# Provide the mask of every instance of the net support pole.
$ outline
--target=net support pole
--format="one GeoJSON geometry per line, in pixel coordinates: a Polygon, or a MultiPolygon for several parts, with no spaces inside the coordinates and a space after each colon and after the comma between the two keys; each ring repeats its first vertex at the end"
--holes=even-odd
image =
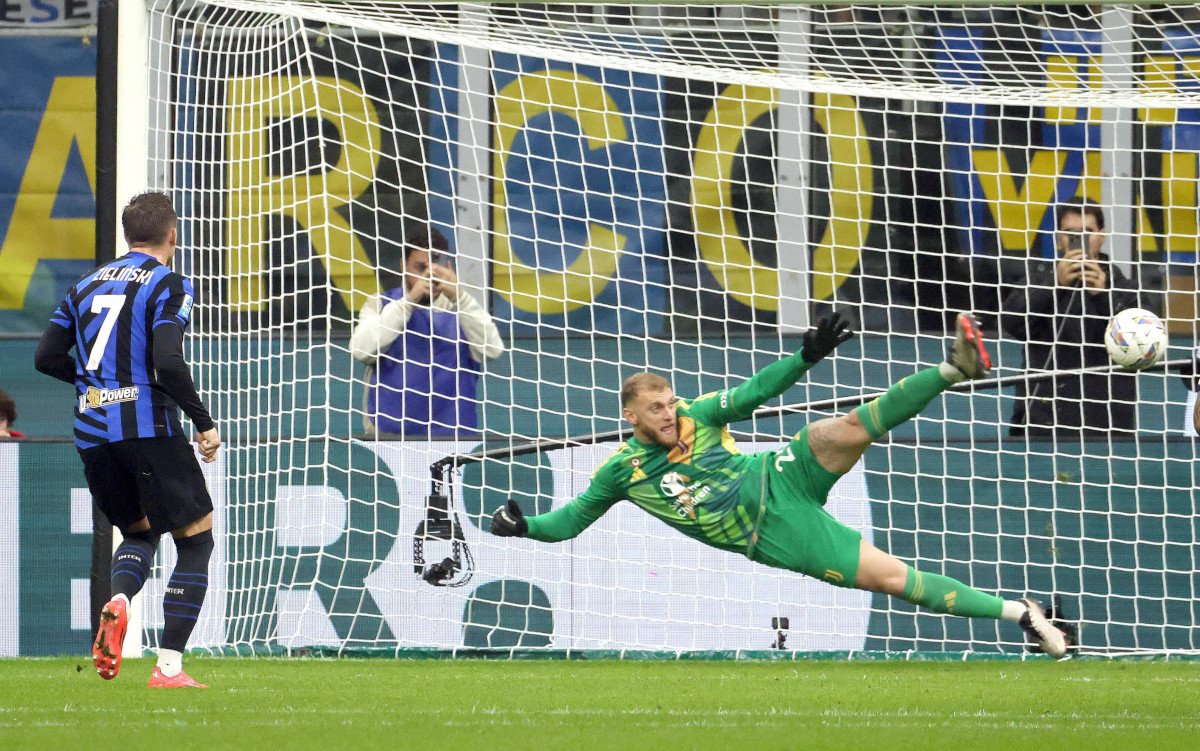
{"type": "MultiPolygon", "coordinates": [[[[780,333],[795,333],[809,329],[810,275],[808,201],[811,130],[808,126],[808,95],[795,89],[786,89],[779,92],[776,179],[777,260],[779,293],[777,319],[780,333]]],[[[800,75],[806,74],[809,66],[810,10],[806,8],[779,8],[780,69],[800,75]]]]}
{"type": "MultiPolygon", "coordinates": [[[[119,228],[119,211],[132,197],[146,188],[148,173],[149,79],[147,48],[148,20],[147,0],[119,0],[117,66],[119,84],[116,91],[117,107],[116,141],[117,147],[115,208],[118,220],[115,226],[119,228]]],[[[122,243],[118,242],[117,256],[126,252],[122,243]]]]}
{"type": "MultiPolygon", "coordinates": [[[[492,226],[488,200],[489,188],[486,176],[492,174],[489,151],[491,114],[490,81],[490,57],[487,49],[463,45],[458,48],[459,88],[457,103],[457,138],[456,151],[457,173],[452,179],[455,186],[455,220],[456,262],[459,279],[469,292],[485,295],[489,285],[488,270],[488,237],[492,226]]],[[[491,11],[486,4],[467,4],[460,6],[460,24],[468,31],[489,28],[491,11]]],[[[487,307],[486,296],[482,302],[487,307]]]]}
{"type": "MultiPolygon", "coordinates": [[[[116,185],[115,181],[117,153],[115,93],[117,85],[117,40],[118,0],[100,0],[97,7],[96,135],[96,173],[95,262],[97,266],[115,259],[116,185]]],[[[98,631],[101,611],[111,596],[111,566],[113,543],[113,528],[93,500],[90,581],[90,613],[93,638],[98,631]]]]}
{"type": "MultiPolygon", "coordinates": [[[[1111,258],[1127,275],[1131,273],[1136,210],[1133,181],[1133,159],[1134,149],[1133,112],[1129,108],[1109,107],[1103,109],[1101,129],[1102,189],[1101,205],[1108,207],[1109,233],[1108,247],[1111,258]]],[[[1102,33],[1101,68],[1103,77],[1102,86],[1108,89],[1132,89],[1135,83],[1132,63],[1134,48],[1132,8],[1107,5],[1100,15],[1102,33]]]]}
{"type": "MultiPolygon", "coordinates": [[[[121,210],[133,196],[145,189],[147,182],[149,105],[147,51],[148,0],[115,0],[117,7],[116,37],[115,132],[116,153],[113,198],[107,209],[113,212],[113,243],[116,257],[128,251],[123,242],[118,242],[121,210]]],[[[123,653],[127,657],[138,657],[142,655],[144,596],[140,594],[132,599],[123,653]]],[[[122,539],[119,531],[113,529],[113,551],[122,539]]]]}

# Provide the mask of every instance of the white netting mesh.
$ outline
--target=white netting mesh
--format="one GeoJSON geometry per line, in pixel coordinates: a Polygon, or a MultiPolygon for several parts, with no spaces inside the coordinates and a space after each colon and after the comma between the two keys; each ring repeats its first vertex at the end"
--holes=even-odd
{"type": "MultiPolygon", "coordinates": [[[[454,4],[222,2],[153,5],[150,28],[152,176],[182,204],[184,265],[199,291],[191,353],[200,386],[231,442],[224,472],[224,583],[201,643],[243,649],[319,646],[386,648],[488,646],[686,650],[769,648],[783,630],[788,649],[1019,650],[1020,631],[1006,625],[916,614],[913,608],[761,566],[688,540],[624,503],[574,541],[553,546],[487,535],[489,513],[509,496],[540,512],[568,502],[614,446],[564,448],[474,462],[447,476],[449,517],[430,499],[432,462],[449,454],[620,428],[617,390],[623,377],[647,367],[670,375],[681,397],[730,386],[799,346],[798,331],[834,308],[850,315],[863,335],[809,373],[784,399],[801,404],[869,394],[941,359],[955,311],[978,311],[1004,379],[1032,370],[1108,367],[1096,333],[1109,318],[1087,291],[1063,297],[1059,319],[1028,308],[1056,292],[1056,208],[1078,196],[1104,209],[1107,284],[1162,315],[1174,332],[1174,362],[1190,358],[1195,317],[1200,35],[1195,6],[1070,8],[688,5],[454,4]],[[364,424],[381,418],[364,398],[373,376],[354,358],[367,304],[404,287],[404,246],[430,227],[444,233],[462,291],[492,315],[506,352],[479,365],[477,436],[375,440],[364,424]],[[431,587],[413,569],[450,557],[454,587],[431,587]],[[1027,337],[1078,342],[1080,321],[1088,347],[1062,355],[1023,346],[1027,337]]],[[[1058,596],[1093,651],[1196,650],[1197,543],[1193,441],[1183,438],[1186,393],[1179,379],[1156,370],[1115,382],[1107,400],[1086,383],[1082,400],[1104,432],[1011,438],[1014,409],[1041,410],[1072,387],[1067,378],[945,395],[869,453],[836,490],[830,509],[886,551],[1002,595],[1058,596]]],[[[743,451],[774,447],[829,409],[742,423],[743,451]]],[[[384,346],[372,364],[414,360],[384,346]]]]}
{"type": "Polygon", "coordinates": [[[1173,71],[1196,44],[1196,6],[1180,5],[1149,9],[1118,3],[1089,6],[1041,5],[824,6],[804,3],[655,5],[650,3],[627,6],[586,4],[346,2],[268,3],[245,0],[210,5],[249,12],[275,11],[316,25],[351,26],[368,31],[604,67],[727,82],[927,101],[948,101],[964,96],[987,104],[1046,105],[1067,101],[1090,106],[1185,106],[1194,102],[1194,83],[1178,80],[1173,71]],[[1102,59],[1091,60],[1089,91],[1067,93],[1046,80],[1056,78],[1046,58],[1078,56],[1079,44],[1096,44],[1108,41],[1102,59]],[[949,61],[939,60],[939,48],[949,40],[969,53],[949,61]]]}

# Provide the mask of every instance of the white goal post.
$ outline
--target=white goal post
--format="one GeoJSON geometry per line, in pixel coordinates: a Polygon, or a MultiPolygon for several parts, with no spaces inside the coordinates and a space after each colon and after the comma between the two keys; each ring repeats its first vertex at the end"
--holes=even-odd
{"type": "MultiPolygon", "coordinates": [[[[744,452],[776,447],[806,424],[940,360],[955,312],[974,309],[984,323],[1003,386],[950,392],[874,447],[836,487],[828,509],[877,545],[915,565],[1012,598],[1028,594],[1059,606],[1090,654],[1200,652],[1200,532],[1194,440],[1183,432],[1188,394],[1180,377],[1160,367],[1134,375],[1110,373],[1098,334],[1108,317],[1083,290],[1056,317],[1012,303],[1057,296],[1058,209],[1078,199],[1103,211],[1102,251],[1108,298],[1155,309],[1172,331],[1171,365],[1190,362],[1195,347],[1200,186],[1200,6],[964,4],[660,3],[422,3],[346,0],[125,0],[121,13],[145,10],[144,32],[120,40],[145,60],[143,100],[120,106],[121,162],[173,196],[181,213],[179,270],[194,279],[198,299],[187,346],[197,384],[229,443],[220,474],[221,573],[192,645],[222,651],[596,650],[605,654],[832,652],[1024,654],[1020,628],[922,613],[905,604],[825,584],[701,546],[624,503],[571,542],[553,545],[490,536],[490,512],[511,496],[530,513],[556,509],[582,490],[616,442],[562,441],[620,429],[620,380],[645,368],[666,374],[682,397],[730,386],[799,346],[798,333],[834,309],[851,317],[859,334],[783,396],[790,409],[732,426],[744,452]],[[460,287],[496,321],[506,352],[478,366],[477,430],[454,438],[370,433],[371,372],[354,358],[350,338],[368,301],[403,287],[404,245],[431,228],[445,235],[460,287]],[[1013,431],[1014,416],[1049,409],[1064,423],[1051,433],[1013,431]],[[500,448],[483,461],[462,461],[439,482],[429,466],[444,457],[500,448]],[[1053,356],[1020,335],[1050,328],[1053,356]],[[1064,414],[1107,426],[1080,435],[1064,414]],[[449,560],[440,586],[421,575],[449,560]],[[541,441],[546,451],[506,450],[541,441]]],[[[149,644],[162,616],[145,613],[149,644]]]]}

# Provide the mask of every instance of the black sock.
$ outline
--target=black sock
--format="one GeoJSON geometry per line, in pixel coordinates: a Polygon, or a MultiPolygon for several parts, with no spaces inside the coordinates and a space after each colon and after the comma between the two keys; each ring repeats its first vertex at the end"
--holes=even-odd
{"type": "Polygon", "coordinates": [[[113,555],[110,578],[112,596],[123,594],[130,599],[142,589],[151,568],[159,539],[149,531],[127,534],[113,555]]]}
{"type": "Polygon", "coordinates": [[[200,613],[208,586],[208,565],[214,546],[212,532],[208,530],[192,536],[174,539],[178,554],[177,562],[164,593],[164,626],[161,644],[163,648],[183,652],[200,613]]]}

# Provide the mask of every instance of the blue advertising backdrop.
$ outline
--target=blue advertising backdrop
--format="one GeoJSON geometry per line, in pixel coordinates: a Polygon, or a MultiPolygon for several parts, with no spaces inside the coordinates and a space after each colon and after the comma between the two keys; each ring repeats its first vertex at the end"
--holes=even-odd
{"type": "Polygon", "coordinates": [[[49,316],[69,287],[92,267],[94,258],[95,88],[96,48],[83,37],[0,37],[0,332],[41,332],[49,316]]]}

